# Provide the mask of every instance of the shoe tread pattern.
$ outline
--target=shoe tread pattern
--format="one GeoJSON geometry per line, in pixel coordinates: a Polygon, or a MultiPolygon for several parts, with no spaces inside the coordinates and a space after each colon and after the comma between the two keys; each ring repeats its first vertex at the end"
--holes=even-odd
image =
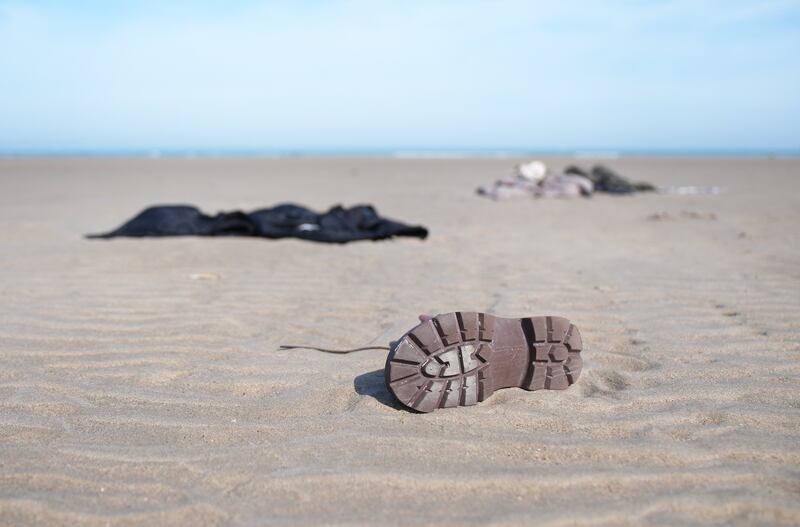
{"type": "MultiPolygon", "coordinates": [[[[474,405],[486,399],[494,392],[496,384],[492,374],[492,360],[502,360],[503,354],[496,351],[493,345],[496,331],[499,326],[494,315],[472,312],[455,312],[440,315],[421,323],[404,335],[388,356],[385,374],[387,386],[402,404],[421,412],[430,412],[438,408],[474,405]]],[[[582,365],[580,354],[582,343],[578,329],[563,317],[532,317],[519,320],[529,355],[528,370],[520,387],[528,390],[549,389],[564,389],[578,380],[582,365]]]]}

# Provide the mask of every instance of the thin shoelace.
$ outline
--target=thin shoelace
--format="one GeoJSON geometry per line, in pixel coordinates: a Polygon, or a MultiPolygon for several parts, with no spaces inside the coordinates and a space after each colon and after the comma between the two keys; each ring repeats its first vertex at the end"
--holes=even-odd
{"type": "Polygon", "coordinates": [[[312,346],[300,345],[280,345],[279,349],[285,350],[298,349],[308,349],[327,353],[344,354],[367,350],[390,350],[389,346],[370,346],[338,350],[334,349],[321,348],[312,346]]]}

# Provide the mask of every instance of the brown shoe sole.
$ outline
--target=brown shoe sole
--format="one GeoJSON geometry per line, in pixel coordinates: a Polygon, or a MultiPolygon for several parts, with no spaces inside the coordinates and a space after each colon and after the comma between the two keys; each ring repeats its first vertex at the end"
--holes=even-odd
{"type": "Polygon", "coordinates": [[[414,327],[393,346],[387,358],[385,376],[387,387],[404,405],[420,412],[430,412],[434,409],[473,405],[488,398],[495,390],[511,387],[519,387],[527,390],[552,389],[564,389],[577,381],[582,365],[580,353],[582,346],[579,330],[564,317],[542,316],[518,319],[502,318],[488,314],[472,312],[455,312],[439,315],[414,327]]]}

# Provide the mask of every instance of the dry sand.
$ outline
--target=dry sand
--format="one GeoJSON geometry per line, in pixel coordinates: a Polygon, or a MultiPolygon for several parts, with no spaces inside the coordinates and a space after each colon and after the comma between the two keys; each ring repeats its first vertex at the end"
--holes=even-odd
{"type": "Polygon", "coordinates": [[[719,196],[596,196],[590,200],[493,202],[473,195],[474,186],[506,174],[516,160],[248,159],[2,159],[0,173],[0,525],[469,525],[799,524],[800,515],[800,159],[621,159],[608,163],[626,175],[660,184],[724,185],[728,192],[719,196]],[[305,343],[330,347],[385,343],[413,325],[418,313],[484,309],[503,316],[561,314],[576,322],[583,334],[585,369],[577,385],[564,392],[501,391],[481,405],[418,416],[398,408],[382,385],[383,351],[367,351],[342,357],[302,350],[278,351],[279,344],[305,343]],[[208,211],[265,206],[290,200],[315,207],[372,202],[384,215],[430,227],[431,238],[331,246],[293,240],[197,239],[87,241],[80,235],[113,228],[145,206],[158,203],[193,203],[208,211]]]}

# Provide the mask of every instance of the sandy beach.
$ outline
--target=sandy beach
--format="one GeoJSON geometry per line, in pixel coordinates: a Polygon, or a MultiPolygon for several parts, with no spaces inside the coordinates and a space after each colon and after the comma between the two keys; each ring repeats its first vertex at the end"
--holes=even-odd
{"type": "MultiPolygon", "coordinates": [[[[239,158],[203,159],[0,158],[0,525],[753,525],[799,525],[800,516],[800,159],[628,158],[602,161],[626,176],[663,185],[720,185],[725,192],[719,196],[597,195],[590,199],[493,201],[474,195],[474,187],[506,175],[518,159],[239,158]],[[503,390],[480,405],[414,415],[396,404],[383,385],[384,350],[342,356],[279,348],[283,343],[338,347],[385,345],[414,325],[418,314],[477,309],[503,316],[562,315],[576,323],[584,338],[584,370],[577,384],[564,391],[503,390]],[[385,216],[430,228],[430,238],[329,245],[293,240],[196,238],[85,240],[83,234],[110,230],[151,204],[187,203],[209,212],[270,206],[289,201],[323,210],[334,204],[372,203],[385,216]]],[[[593,161],[550,158],[551,166],[593,161]]]]}

